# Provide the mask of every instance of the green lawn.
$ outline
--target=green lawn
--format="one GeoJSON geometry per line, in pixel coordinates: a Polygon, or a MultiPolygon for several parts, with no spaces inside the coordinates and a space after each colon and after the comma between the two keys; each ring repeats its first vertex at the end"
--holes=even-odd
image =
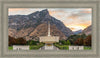
{"type": "Polygon", "coordinates": [[[69,45],[64,45],[54,44],[55,46],[62,50],[69,50],[69,45]]]}
{"type": "Polygon", "coordinates": [[[13,50],[13,47],[11,46],[8,47],[9,50],[13,50]]]}
{"type": "MultiPolygon", "coordinates": [[[[69,50],[69,45],[66,45],[54,44],[55,46],[62,50],[69,50]]],[[[91,50],[91,47],[87,46],[84,46],[84,50],[91,50]]]]}
{"type": "Polygon", "coordinates": [[[32,50],[37,50],[43,46],[44,46],[44,44],[41,44],[37,45],[30,45],[29,49],[32,50]]]}
{"type": "Polygon", "coordinates": [[[84,46],[84,50],[91,50],[91,47],[84,46]]]}

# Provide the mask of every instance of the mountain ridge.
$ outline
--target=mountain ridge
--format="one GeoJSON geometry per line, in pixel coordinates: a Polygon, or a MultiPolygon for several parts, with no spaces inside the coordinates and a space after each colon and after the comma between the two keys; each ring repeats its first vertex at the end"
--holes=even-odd
{"type": "Polygon", "coordinates": [[[92,31],[92,25],[91,25],[87,27],[82,31],[82,34],[90,35],[92,31]]]}
{"type": "MultiPolygon", "coordinates": [[[[27,31],[24,32],[28,34],[24,36],[28,36],[29,37],[28,33],[29,34],[32,34],[29,32],[33,32],[34,32],[34,31],[36,28],[37,27],[41,24],[45,23],[45,24],[49,23],[47,22],[50,21],[50,25],[52,26],[55,25],[55,26],[59,31],[60,33],[60,30],[63,34],[64,35],[67,37],[73,34],[72,30],[71,30],[63,24],[64,23],[59,20],[55,18],[50,15],[47,9],[41,11],[37,11],[33,13],[26,15],[13,15],[9,16],[9,28],[11,29],[15,29],[13,31],[17,32],[13,34],[19,34],[21,32],[23,35],[24,30],[27,30],[28,29],[32,31],[28,32],[27,31]]],[[[14,33],[12,31],[9,31],[9,35],[12,35],[10,34],[11,32],[14,33]]],[[[14,35],[16,36],[12,36],[15,37],[20,37],[18,36],[14,35]]]]}
{"type": "Polygon", "coordinates": [[[78,34],[82,33],[83,30],[81,29],[73,32],[74,34],[78,34]]]}

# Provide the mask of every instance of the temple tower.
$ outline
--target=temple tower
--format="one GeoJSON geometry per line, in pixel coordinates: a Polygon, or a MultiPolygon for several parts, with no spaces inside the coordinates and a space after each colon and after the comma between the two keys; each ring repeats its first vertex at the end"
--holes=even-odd
{"type": "Polygon", "coordinates": [[[48,36],[50,36],[50,22],[48,22],[48,36]]]}

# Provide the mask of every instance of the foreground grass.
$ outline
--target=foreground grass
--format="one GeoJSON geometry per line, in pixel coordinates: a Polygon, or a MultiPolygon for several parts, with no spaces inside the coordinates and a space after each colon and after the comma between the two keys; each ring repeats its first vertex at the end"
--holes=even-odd
{"type": "Polygon", "coordinates": [[[91,47],[85,46],[84,45],[84,50],[91,50],[91,47]]]}
{"type": "Polygon", "coordinates": [[[9,50],[13,50],[13,46],[9,46],[8,48],[9,50]]]}
{"type": "Polygon", "coordinates": [[[43,46],[44,46],[44,44],[41,44],[37,45],[30,45],[29,49],[32,50],[37,50],[43,46]]]}
{"type": "MultiPolygon", "coordinates": [[[[55,46],[62,50],[69,50],[69,45],[66,45],[54,44],[55,46]]],[[[84,46],[84,50],[91,50],[91,47],[89,46],[84,46]]]]}
{"type": "Polygon", "coordinates": [[[69,50],[69,45],[64,45],[54,44],[55,46],[62,50],[69,50]]]}

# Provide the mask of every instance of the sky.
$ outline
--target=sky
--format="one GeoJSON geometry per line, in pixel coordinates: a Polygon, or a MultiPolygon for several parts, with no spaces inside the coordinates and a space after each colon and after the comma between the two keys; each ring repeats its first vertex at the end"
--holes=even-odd
{"type": "Polygon", "coordinates": [[[71,29],[72,31],[83,30],[87,27],[91,25],[92,23],[92,9],[90,8],[9,8],[8,11],[8,15],[27,15],[33,13],[37,11],[42,11],[40,10],[48,9],[50,15],[63,22],[65,26],[71,29]]]}

